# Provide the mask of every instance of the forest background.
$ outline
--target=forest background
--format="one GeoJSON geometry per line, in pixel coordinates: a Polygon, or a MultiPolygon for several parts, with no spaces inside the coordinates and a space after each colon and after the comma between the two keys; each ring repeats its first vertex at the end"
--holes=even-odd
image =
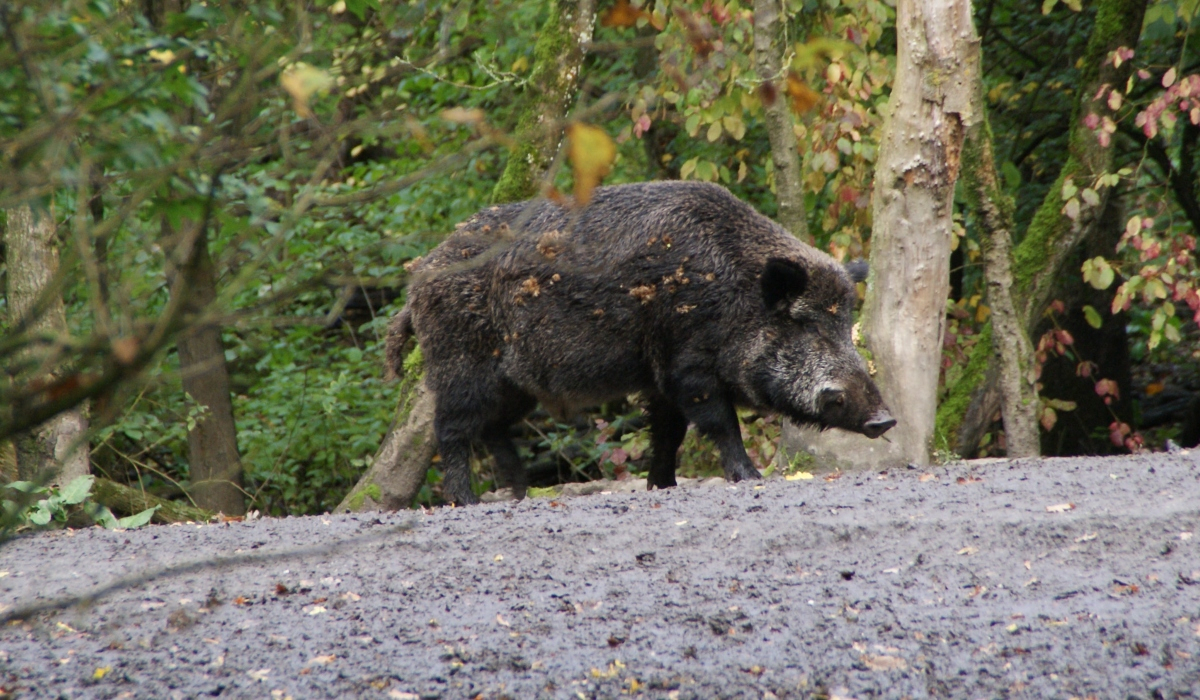
{"type": "MultiPolygon", "coordinates": [[[[473,212],[505,198],[509,156],[537,138],[550,139],[553,153],[529,193],[562,198],[592,185],[674,178],[715,181],[842,261],[869,256],[871,243],[873,179],[896,72],[896,8],[882,0],[784,0],[771,43],[781,59],[769,77],[755,59],[755,4],[709,0],[583,1],[511,0],[206,3],[65,1],[0,3],[0,221],[6,233],[0,253],[0,363],[0,472],[29,492],[36,473],[15,466],[22,442],[47,418],[81,405],[91,426],[77,438],[96,477],[119,491],[94,494],[121,514],[158,501],[129,501],[131,492],[232,513],[305,514],[331,511],[370,465],[393,418],[400,389],[383,379],[381,350],[387,319],[403,302],[406,267],[473,212]],[[535,129],[525,121],[550,68],[571,52],[547,38],[568,15],[587,29],[564,116],[535,129]],[[769,123],[781,106],[795,138],[796,182],[783,182],[769,123]],[[34,288],[16,262],[23,241],[39,237],[52,257],[34,288]]],[[[1079,229],[1048,301],[1029,313],[1042,454],[1134,451],[1198,439],[1196,316],[1200,314],[1194,235],[1200,219],[1195,153],[1200,132],[1200,56],[1189,36],[1199,0],[980,1],[974,8],[998,204],[1009,215],[1016,276],[1039,263],[1030,251],[1051,217],[1079,229]],[[1083,134],[1104,154],[1092,171],[1072,163],[1083,134]],[[1096,48],[1115,17],[1132,41],[1096,48]],[[1123,76],[1094,90],[1096,74],[1123,76]]],[[[989,248],[986,205],[961,182],[954,196],[952,258],[934,448],[935,457],[1004,455],[1007,440],[996,404],[980,398],[996,368],[984,255],[989,248]]],[[[649,440],[637,406],[618,402],[572,424],[534,415],[521,442],[539,483],[637,475],[649,440]]],[[[772,417],[745,415],[747,445],[761,467],[798,468],[778,458],[779,423],[772,417]]],[[[720,472],[711,448],[689,435],[680,470],[687,476],[720,472]]],[[[440,503],[435,462],[416,500],[440,503]]],[[[491,486],[486,455],[479,455],[479,489],[491,486]]],[[[967,148],[963,173],[974,172],[979,154],[967,148]]],[[[32,506],[6,494],[9,510],[32,506]]]]}

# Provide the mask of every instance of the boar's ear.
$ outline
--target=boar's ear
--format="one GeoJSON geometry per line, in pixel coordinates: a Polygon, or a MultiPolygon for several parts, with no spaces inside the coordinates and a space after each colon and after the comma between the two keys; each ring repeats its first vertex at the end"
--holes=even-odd
{"type": "Polygon", "coordinates": [[[803,294],[807,286],[808,280],[808,274],[804,267],[791,260],[780,258],[772,258],[767,261],[761,277],[762,290],[764,303],[768,309],[774,309],[780,301],[789,300],[803,294]]]}
{"type": "Polygon", "coordinates": [[[853,282],[858,283],[866,281],[869,271],[869,267],[868,262],[860,259],[847,262],[844,266],[853,282]]]}

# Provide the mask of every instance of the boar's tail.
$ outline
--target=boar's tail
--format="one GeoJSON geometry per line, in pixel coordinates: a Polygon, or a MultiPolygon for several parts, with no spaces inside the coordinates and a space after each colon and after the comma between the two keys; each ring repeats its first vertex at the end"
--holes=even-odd
{"type": "Polygon", "coordinates": [[[405,348],[413,334],[411,311],[410,307],[406,305],[390,322],[387,333],[385,354],[386,374],[388,380],[402,375],[403,365],[405,357],[405,348]]]}

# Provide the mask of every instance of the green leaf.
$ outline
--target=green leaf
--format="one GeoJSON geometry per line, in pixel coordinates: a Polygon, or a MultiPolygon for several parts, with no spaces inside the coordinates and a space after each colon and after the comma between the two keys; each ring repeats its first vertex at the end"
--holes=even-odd
{"type": "Polygon", "coordinates": [[[1043,15],[1049,14],[1049,13],[1054,7],[1057,4],[1058,0],[1044,0],[1042,7],[1042,11],[1043,15]]]}
{"type": "Polygon", "coordinates": [[[33,482],[25,481],[15,481],[8,484],[7,487],[8,488],[25,493],[36,493],[46,491],[45,487],[39,485],[33,482]]]}
{"type": "Polygon", "coordinates": [[[680,173],[680,179],[687,180],[696,168],[698,159],[698,158],[692,158],[687,161],[681,166],[680,173]]]}
{"type": "Polygon", "coordinates": [[[140,527],[149,523],[153,515],[160,507],[156,505],[137,514],[119,519],[117,523],[118,528],[131,529],[140,527]]]}
{"type": "Polygon", "coordinates": [[[1067,201],[1073,198],[1078,191],[1071,178],[1067,178],[1063,183],[1061,192],[1063,200],[1067,201]]]}
{"type": "Polygon", "coordinates": [[[1090,305],[1085,305],[1083,308],[1085,319],[1089,326],[1096,329],[1102,328],[1103,320],[1098,311],[1090,305]]]}
{"type": "MultiPolygon", "coordinates": [[[[365,13],[368,7],[379,10],[380,6],[379,0],[346,0],[346,8],[350,11],[355,14],[360,21],[364,19],[365,13]]],[[[463,16],[467,15],[464,11],[463,16]]]]}
{"type": "Polygon", "coordinates": [[[47,501],[40,501],[36,509],[30,514],[29,521],[34,524],[41,526],[47,525],[52,520],[52,514],[48,506],[47,501]]]}
{"type": "Polygon", "coordinates": [[[96,477],[89,475],[83,475],[74,479],[68,484],[61,488],[59,496],[63,503],[70,505],[78,504],[85,500],[89,495],[96,477]]]}
{"type": "Polygon", "coordinates": [[[100,506],[92,515],[93,521],[97,524],[106,529],[112,529],[119,526],[118,521],[108,508],[104,506],[100,506]]]}
{"type": "Polygon", "coordinates": [[[1010,161],[1005,161],[1001,168],[1001,172],[1005,180],[1005,185],[1007,190],[1012,191],[1016,190],[1020,185],[1022,181],[1022,177],[1018,168],[1010,161]]]}

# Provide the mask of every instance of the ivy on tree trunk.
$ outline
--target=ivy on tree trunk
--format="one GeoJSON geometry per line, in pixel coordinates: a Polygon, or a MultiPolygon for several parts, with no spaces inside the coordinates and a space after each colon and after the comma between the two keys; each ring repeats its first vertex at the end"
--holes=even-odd
{"type": "Polygon", "coordinates": [[[991,347],[999,364],[997,373],[1008,457],[1031,457],[1041,454],[1037,419],[1038,399],[1033,363],[1034,355],[1028,332],[1014,302],[1012,263],[1013,202],[1000,188],[994,160],[992,132],[987,118],[981,72],[977,69],[982,63],[977,40],[972,63],[976,68],[971,89],[974,121],[966,128],[963,162],[964,192],[980,226],[988,300],[993,328],[991,347]]]}
{"type": "MultiPolygon", "coordinates": [[[[1105,99],[1094,99],[1103,85],[1122,87],[1132,67],[1128,61],[1116,68],[1109,57],[1117,47],[1135,47],[1139,39],[1147,0],[1101,0],[1098,4],[1095,22],[1081,66],[1081,81],[1071,121],[1068,160],[1050,188],[1020,243],[1013,249],[1013,305],[1027,334],[1032,334],[1053,294],[1064,267],[1072,252],[1094,230],[1112,189],[1096,186],[1096,178],[1109,172],[1113,158],[1112,147],[1101,146],[1094,131],[1084,124],[1086,115],[1113,116],[1105,99]],[[1077,189],[1093,188],[1098,197],[1092,205],[1081,199],[1078,213],[1073,219],[1064,213],[1063,187],[1069,178],[1077,189]]],[[[960,454],[972,454],[996,411],[1000,409],[1001,393],[996,387],[1000,372],[988,372],[991,343],[981,339],[970,356],[967,369],[938,409],[937,428],[940,442],[960,454]]],[[[990,326],[984,332],[991,336],[990,326]]]]}
{"type": "Polygon", "coordinates": [[[534,48],[534,62],[515,130],[516,145],[510,153],[506,166],[493,192],[493,202],[500,203],[522,201],[538,195],[538,187],[557,151],[567,110],[576,93],[587,43],[591,41],[595,17],[595,0],[549,0],[550,13],[542,28],[534,48]]]}

